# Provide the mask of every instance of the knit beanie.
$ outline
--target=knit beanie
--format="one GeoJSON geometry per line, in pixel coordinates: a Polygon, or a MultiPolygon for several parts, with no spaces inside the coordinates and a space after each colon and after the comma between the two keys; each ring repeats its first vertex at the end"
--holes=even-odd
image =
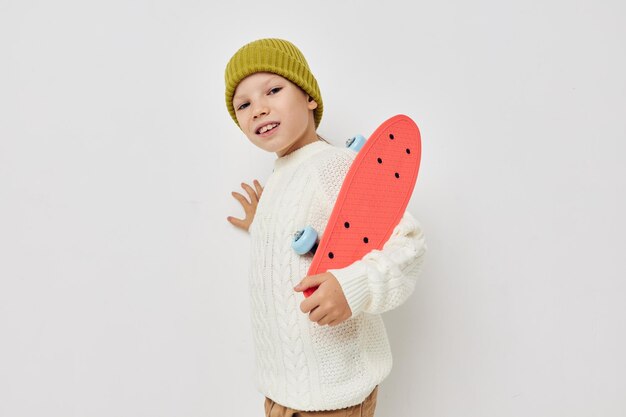
{"type": "Polygon", "coordinates": [[[238,84],[246,77],[258,72],[269,72],[277,74],[287,79],[297,85],[316,101],[318,107],[313,111],[316,129],[322,119],[323,107],[321,95],[318,84],[310,69],[304,56],[298,48],[289,41],[274,38],[258,39],[249,43],[240,48],[231,58],[226,67],[225,74],[225,85],[226,105],[232,118],[238,126],[233,103],[233,95],[238,84]]]}

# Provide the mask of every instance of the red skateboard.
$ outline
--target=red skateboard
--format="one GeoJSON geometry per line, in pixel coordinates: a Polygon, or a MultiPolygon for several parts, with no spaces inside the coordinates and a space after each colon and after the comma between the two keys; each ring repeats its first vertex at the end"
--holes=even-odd
{"type": "MultiPolygon", "coordinates": [[[[349,265],[376,248],[380,251],[403,216],[413,191],[417,178],[421,157],[421,137],[418,127],[412,119],[404,115],[397,115],[382,123],[363,145],[364,138],[360,136],[347,143],[348,147],[358,152],[345,178],[321,240],[317,242],[317,233],[310,227],[298,231],[293,238],[292,247],[300,254],[314,251],[314,256],[308,272],[308,276],[319,274],[331,269],[338,269],[349,265]]],[[[303,292],[306,297],[310,296],[317,288],[309,288],[303,292]]]]}

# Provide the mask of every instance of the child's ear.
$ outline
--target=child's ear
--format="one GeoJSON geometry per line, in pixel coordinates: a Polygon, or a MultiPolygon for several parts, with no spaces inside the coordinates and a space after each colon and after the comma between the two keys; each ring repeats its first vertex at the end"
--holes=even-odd
{"type": "Polygon", "coordinates": [[[313,110],[317,108],[318,106],[317,102],[310,96],[308,96],[308,105],[307,105],[310,110],[313,110]]]}

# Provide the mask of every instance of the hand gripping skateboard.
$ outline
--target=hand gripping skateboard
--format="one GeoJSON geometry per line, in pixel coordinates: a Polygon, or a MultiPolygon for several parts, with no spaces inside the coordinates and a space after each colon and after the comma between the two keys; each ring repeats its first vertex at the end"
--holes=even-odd
{"type": "MultiPolygon", "coordinates": [[[[309,226],[296,232],[291,245],[298,254],[315,253],[308,272],[308,276],[319,274],[331,269],[338,269],[349,265],[376,248],[380,251],[403,216],[413,191],[417,178],[421,157],[421,139],[419,129],[412,119],[404,115],[396,115],[386,121],[377,128],[367,141],[360,135],[347,141],[345,146],[358,152],[344,180],[322,238],[318,241],[316,231],[309,226]]],[[[308,298],[317,288],[309,288],[303,292],[308,298]]]]}

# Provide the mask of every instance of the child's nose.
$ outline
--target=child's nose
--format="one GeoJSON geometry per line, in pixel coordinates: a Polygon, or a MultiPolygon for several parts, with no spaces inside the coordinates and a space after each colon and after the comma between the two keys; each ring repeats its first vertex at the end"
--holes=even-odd
{"type": "Polygon", "coordinates": [[[269,113],[269,109],[268,108],[265,104],[261,103],[260,103],[256,105],[254,109],[254,117],[256,118],[260,116],[265,115],[269,113]]]}

